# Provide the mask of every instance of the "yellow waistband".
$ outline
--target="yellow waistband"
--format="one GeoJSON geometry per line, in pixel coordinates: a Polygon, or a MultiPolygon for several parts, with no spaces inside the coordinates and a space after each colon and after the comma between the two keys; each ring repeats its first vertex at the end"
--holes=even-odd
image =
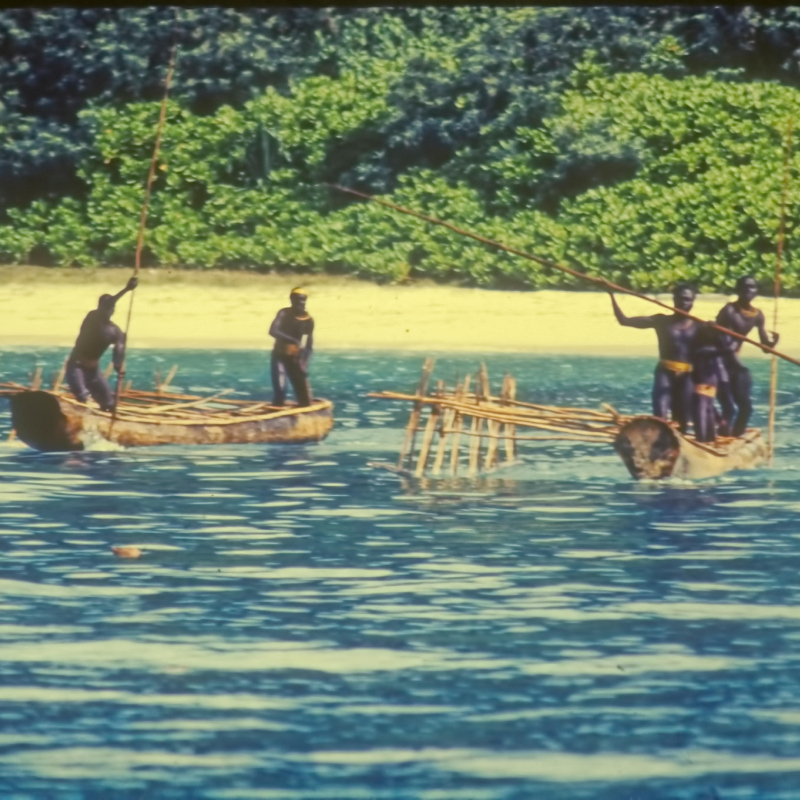
{"type": "Polygon", "coordinates": [[[277,338],[274,349],[278,354],[294,356],[299,354],[300,348],[298,345],[277,338]]]}
{"type": "Polygon", "coordinates": [[[711,398],[715,398],[717,393],[717,387],[712,385],[702,384],[696,384],[694,388],[695,393],[711,398]]]}
{"type": "Polygon", "coordinates": [[[689,363],[661,359],[658,364],[663,368],[678,373],[687,373],[692,371],[692,365],[689,363]]]}

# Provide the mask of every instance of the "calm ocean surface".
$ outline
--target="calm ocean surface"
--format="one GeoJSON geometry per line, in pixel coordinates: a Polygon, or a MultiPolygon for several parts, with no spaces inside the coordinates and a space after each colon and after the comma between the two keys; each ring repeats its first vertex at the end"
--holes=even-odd
{"type": "MultiPolygon", "coordinates": [[[[775,468],[727,475],[704,483],[634,484],[610,447],[555,442],[524,450],[525,464],[484,479],[410,483],[366,463],[396,458],[409,408],[364,397],[373,388],[414,389],[422,356],[366,352],[316,356],[311,384],[336,403],[336,427],[326,441],[313,445],[177,447],[40,455],[15,442],[0,445],[0,796],[4,800],[512,800],[725,800],[800,796],[800,373],[783,364],[775,468]],[[138,561],[115,558],[110,548],[136,544],[144,553],[138,561]]],[[[516,375],[520,399],[595,408],[603,400],[626,412],[646,412],[654,360],[492,355],[486,359],[494,388],[505,370],[516,375]]],[[[174,389],[208,393],[232,385],[245,396],[266,397],[267,363],[264,352],[132,352],[128,374],[139,388],[152,388],[154,371],[179,363],[174,389]]],[[[62,348],[0,352],[0,380],[26,381],[37,361],[49,382],[66,353],[62,348]]],[[[477,367],[481,356],[439,356],[435,375],[449,381],[477,367]]],[[[764,424],[769,363],[754,357],[756,424],[764,424]]],[[[0,441],[6,442],[10,422],[6,401],[0,401],[0,441]]]]}

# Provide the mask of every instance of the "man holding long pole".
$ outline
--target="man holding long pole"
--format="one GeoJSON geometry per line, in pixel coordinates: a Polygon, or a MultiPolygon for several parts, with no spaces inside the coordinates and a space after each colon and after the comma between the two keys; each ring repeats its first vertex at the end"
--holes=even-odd
{"type": "Polygon", "coordinates": [[[67,382],[76,399],[83,403],[91,396],[103,411],[112,411],[115,407],[115,395],[100,368],[100,359],[108,347],[113,345],[113,363],[121,381],[124,374],[125,333],[111,320],[117,302],[123,295],[135,289],[138,284],[138,278],[132,277],[121,291],[114,295],[103,294],[99,299],[97,308],[87,314],[82,324],[74,347],[67,361],[65,375],[67,382]]]}
{"type": "MultiPolygon", "coordinates": [[[[723,334],[724,351],[718,362],[719,383],[718,396],[722,411],[723,420],[727,428],[733,436],[741,436],[745,431],[752,412],[752,403],[751,399],[752,379],[750,371],[741,361],[739,357],[742,341],[723,334]]],[[[744,276],[737,281],[736,288],[738,296],[736,301],[727,303],[717,315],[716,324],[746,336],[755,327],[758,331],[760,343],[774,349],[780,338],[776,332],[771,339],[766,330],[765,316],[762,311],[752,306],[752,301],[758,293],[758,284],[752,276],[744,276]]]]}

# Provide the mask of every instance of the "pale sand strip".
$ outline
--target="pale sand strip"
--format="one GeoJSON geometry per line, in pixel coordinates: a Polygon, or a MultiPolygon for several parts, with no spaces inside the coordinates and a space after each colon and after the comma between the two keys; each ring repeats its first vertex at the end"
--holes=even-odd
{"type": "MultiPolygon", "coordinates": [[[[529,292],[499,291],[442,286],[429,283],[404,286],[383,286],[344,277],[201,273],[144,273],[136,295],[130,335],[131,348],[270,348],[272,341],[266,333],[276,311],[287,304],[288,291],[299,283],[310,288],[309,309],[316,321],[318,349],[388,349],[422,351],[518,352],[602,355],[656,355],[655,333],[620,327],[614,319],[608,298],[604,293],[551,291],[529,292]]],[[[94,307],[99,294],[120,289],[131,272],[124,270],[102,270],[76,276],[76,271],[18,269],[0,276],[0,346],[33,345],[71,346],[86,312],[94,307]]],[[[781,350],[800,357],[800,299],[781,300],[780,318],[781,350]]],[[[711,320],[727,298],[711,295],[699,297],[694,309],[697,315],[711,320]]],[[[619,301],[628,315],[660,313],[657,306],[624,295],[619,301]]],[[[128,308],[128,298],[120,302],[114,320],[124,328],[128,308]]],[[[759,297],[758,304],[771,320],[772,299],[759,297]]],[[[751,347],[748,358],[766,358],[751,347]]],[[[669,303],[668,294],[658,298],[669,303]]]]}

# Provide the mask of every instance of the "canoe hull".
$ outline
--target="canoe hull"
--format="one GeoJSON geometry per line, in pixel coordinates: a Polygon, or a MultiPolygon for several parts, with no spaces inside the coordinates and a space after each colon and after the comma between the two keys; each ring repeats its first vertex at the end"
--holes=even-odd
{"type": "Polygon", "coordinates": [[[333,405],[327,400],[316,401],[306,410],[298,410],[292,407],[269,417],[250,420],[246,418],[227,424],[203,423],[177,424],[162,420],[144,422],[119,419],[112,421],[109,414],[69,402],[48,391],[24,391],[11,396],[12,424],[20,440],[39,451],[68,451],[83,450],[91,442],[103,439],[127,447],[169,444],[194,445],[245,443],[279,443],[316,441],[324,438],[333,426],[333,405]]]}
{"type": "Polygon", "coordinates": [[[764,462],[767,455],[766,444],[758,429],[750,429],[741,437],[729,441],[724,445],[703,445],[683,436],[662,420],[654,417],[636,417],[624,425],[614,441],[614,447],[633,477],[637,479],[661,479],[671,477],[687,479],[702,479],[716,476],[732,470],[755,467],[764,462]]]}

